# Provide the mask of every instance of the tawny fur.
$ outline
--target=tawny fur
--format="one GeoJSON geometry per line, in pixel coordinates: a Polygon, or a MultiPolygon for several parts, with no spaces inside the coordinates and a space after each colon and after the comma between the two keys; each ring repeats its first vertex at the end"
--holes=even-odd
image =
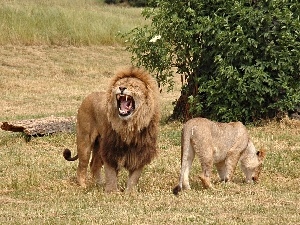
{"type": "MultiPolygon", "coordinates": [[[[91,94],[85,98],[78,111],[77,120],[77,151],[79,162],[77,173],[77,179],[80,185],[84,187],[86,186],[87,169],[92,151],[92,159],[90,163],[92,175],[96,182],[101,183],[101,178],[100,173],[102,165],[104,165],[105,175],[105,191],[109,192],[118,190],[117,185],[117,175],[119,170],[124,166],[129,172],[126,191],[131,191],[137,184],[144,166],[150,163],[157,153],[157,136],[160,117],[159,102],[159,91],[156,81],[146,71],[132,67],[131,68],[120,70],[112,79],[106,92],[96,92],[91,94]],[[129,116],[120,117],[116,95],[120,93],[120,89],[122,94],[133,96],[135,109],[133,113],[129,116]]],[[[66,149],[63,156],[69,161],[76,160],[76,156],[71,158],[70,150],[66,149]]]]}
{"type": "Polygon", "coordinates": [[[214,122],[204,118],[195,118],[186,122],[183,128],[182,134],[181,153],[181,171],[179,184],[173,189],[173,193],[176,194],[183,189],[190,189],[189,178],[189,174],[195,155],[199,157],[202,169],[200,176],[204,189],[211,187],[210,179],[212,171],[213,165],[215,165],[221,180],[226,182],[231,180],[239,160],[241,163],[241,167],[246,177],[246,181],[249,182],[255,181],[258,179],[261,169],[263,160],[265,156],[265,151],[259,151],[257,152],[249,136],[245,126],[240,122],[222,123],[214,122]]]}

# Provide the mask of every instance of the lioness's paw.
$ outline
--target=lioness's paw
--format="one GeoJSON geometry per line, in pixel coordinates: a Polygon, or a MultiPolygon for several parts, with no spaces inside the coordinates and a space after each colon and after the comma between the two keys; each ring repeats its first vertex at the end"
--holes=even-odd
{"type": "Polygon", "coordinates": [[[205,175],[200,175],[200,179],[202,182],[204,188],[207,189],[212,187],[211,183],[209,178],[204,176],[205,175]]]}

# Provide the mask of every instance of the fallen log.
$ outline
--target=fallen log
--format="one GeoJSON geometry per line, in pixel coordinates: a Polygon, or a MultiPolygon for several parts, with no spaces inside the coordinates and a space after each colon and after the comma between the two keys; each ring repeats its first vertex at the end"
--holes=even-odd
{"type": "Polygon", "coordinates": [[[70,132],[74,131],[75,124],[76,122],[76,118],[75,116],[69,117],[57,117],[51,116],[49,117],[37,119],[32,119],[16,121],[6,122],[2,122],[1,127],[2,130],[16,132],[22,132],[27,135],[30,136],[41,136],[55,133],[60,132],[66,132],[70,133],[70,132]]]}

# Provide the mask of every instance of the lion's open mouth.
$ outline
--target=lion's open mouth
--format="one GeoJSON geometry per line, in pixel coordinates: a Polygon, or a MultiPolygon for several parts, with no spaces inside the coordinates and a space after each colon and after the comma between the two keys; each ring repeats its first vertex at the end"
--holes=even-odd
{"type": "Polygon", "coordinates": [[[135,102],[132,96],[124,94],[117,94],[116,96],[117,100],[117,104],[119,112],[119,115],[123,117],[130,115],[134,110],[135,108],[135,102]]]}

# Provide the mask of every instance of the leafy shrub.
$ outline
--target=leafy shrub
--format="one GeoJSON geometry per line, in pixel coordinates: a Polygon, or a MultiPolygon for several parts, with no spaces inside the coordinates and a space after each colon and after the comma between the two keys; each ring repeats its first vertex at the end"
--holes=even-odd
{"type": "Polygon", "coordinates": [[[291,0],[279,1],[269,0],[259,1],[213,0],[166,1],[158,0],[158,8],[144,10],[143,16],[152,20],[151,25],[135,29],[125,35],[129,42],[128,48],[133,54],[133,60],[137,65],[144,66],[151,71],[156,73],[160,84],[168,84],[172,86],[174,71],[183,76],[186,82],[182,89],[181,97],[177,103],[174,114],[187,116],[203,116],[222,121],[240,120],[246,122],[268,117],[274,117],[280,112],[285,112],[296,107],[300,102],[300,4],[298,0],[291,0]],[[185,110],[189,109],[190,115],[185,110]]]}

